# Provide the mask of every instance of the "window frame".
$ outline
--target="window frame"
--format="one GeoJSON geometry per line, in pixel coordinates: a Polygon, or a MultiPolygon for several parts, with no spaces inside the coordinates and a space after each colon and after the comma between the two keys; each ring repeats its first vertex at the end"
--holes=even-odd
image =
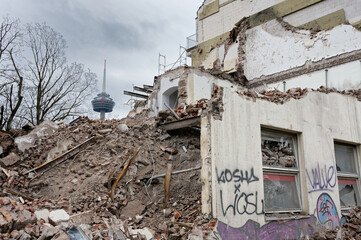
{"type": "Polygon", "coordinates": [[[361,205],[361,201],[360,174],[359,167],[360,169],[360,162],[359,155],[360,157],[360,152],[359,150],[360,146],[356,144],[343,141],[334,139],[334,152],[335,164],[337,167],[336,149],[336,145],[340,145],[352,147],[353,151],[353,159],[355,167],[356,172],[354,173],[338,171],[337,169],[337,176],[338,190],[341,210],[347,210],[353,207],[361,205]],[[357,202],[355,206],[343,206],[341,202],[341,198],[340,193],[339,184],[344,184],[339,182],[342,181],[355,181],[356,185],[357,194],[356,199],[357,197],[357,202]]]}
{"type": "MultiPolygon", "coordinates": [[[[263,165],[263,159],[262,162],[262,167],[263,185],[265,180],[265,175],[272,175],[279,176],[281,175],[286,176],[290,176],[294,177],[295,181],[297,194],[298,196],[299,208],[291,209],[267,210],[265,204],[265,199],[264,202],[264,210],[265,214],[271,214],[294,213],[302,213],[303,211],[302,189],[302,185],[300,167],[300,157],[299,134],[294,132],[265,127],[266,126],[261,126],[261,153],[262,151],[262,147],[263,134],[266,132],[267,135],[274,133],[274,134],[281,135],[291,138],[293,146],[294,156],[296,159],[296,167],[294,168],[281,167],[275,166],[271,166],[263,165]]],[[[264,187],[263,190],[264,192],[264,187]]],[[[264,194],[265,196],[265,191],[264,194]]]]}

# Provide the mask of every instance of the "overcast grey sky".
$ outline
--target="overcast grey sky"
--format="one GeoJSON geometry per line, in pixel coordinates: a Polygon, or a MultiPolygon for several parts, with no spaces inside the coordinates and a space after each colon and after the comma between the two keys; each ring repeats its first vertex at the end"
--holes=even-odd
{"type": "Polygon", "coordinates": [[[2,17],[8,14],[11,18],[19,18],[22,23],[46,22],[50,26],[63,35],[68,44],[67,55],[69,62],[80,62],[97,74],[100,90],[103,73],[103,61],[107,58],[107,91],[116,103],[114,111],[110,116],[117,118],[126,116],[129,110],[124,104],[131,97],[123,95],[123,90],[132,90],[132,85],[152,84],[153,78],[158,72],[158,52],[167,55],[167,63],[174,62],[178,57],[179,44],[186,46],[186,37],[195,33],[196,29],[195,23],[196,13],[203,0],[107,0],[103,1],[91,0],[0,0],[0,16],[2,17]]]}

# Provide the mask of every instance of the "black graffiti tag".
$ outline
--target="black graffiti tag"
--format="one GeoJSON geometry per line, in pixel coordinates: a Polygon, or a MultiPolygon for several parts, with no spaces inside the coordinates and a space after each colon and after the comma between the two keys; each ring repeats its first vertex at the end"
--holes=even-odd
{"type": "Polygon", "coordinates": [[[226,208],[224,205],[223,197],[223,193],[221,189],[220,191],[221,206],[222,210],[223,216],[226,216],[228,211],[235,216],[237,214],[241,215],[244,214],[250,215],[255,214],[260,215],[264,214],[263,204],[263,200],[259,201],[258,196],[258,192],[252,193],[244,193],[246,192],[238,193],[234,194],[234,199],[233,204],[229,204],[226,208]],[[261,209],[258,208],[259,205],[262,205],[261,209]]]}
{"type": "Polygon", "coordinates": [[[218,184],[225,183],[233,182],[236,183],[242,183],[246,182],[248,184],[257,181],[259,181],[259,178],[255,176],[253,167],[249,172],[246,170],[244,170],[236,169],[232,171],[228,169],[226,169],[220,172],[220,174],[218,174],[218,170],[216,167],[217,180],[218,184]]]}

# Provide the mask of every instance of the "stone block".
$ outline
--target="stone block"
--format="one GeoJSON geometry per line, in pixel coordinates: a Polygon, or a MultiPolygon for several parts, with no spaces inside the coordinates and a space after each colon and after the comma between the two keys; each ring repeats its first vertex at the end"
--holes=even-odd
{"type": "Polygon", "coordinates": [[[37,219],[38,220],[42,219],[46,222],[48,222],[49,214],[50,214],[49,210],[45,209],[41,210],[39,210],[35,211],[35,215],[37,219]]]}
{"type": "Polygon", "coordinates": [[[50,212],[49,217],[49,222],[55,226],[62,222],[65,222],[70,220],[70,216],[66,213],[66,211],[62,209],[58,210],[55,210],[50,212]]]}
{"type": "Polygon", "coordinates": [[[3,167],[8,167],[13,165],[17,163],[21,160],[19,156],[18,155],[14,153],[10,153],[9,155],[1,159],[0,160],[0,165],[3,167]]]}

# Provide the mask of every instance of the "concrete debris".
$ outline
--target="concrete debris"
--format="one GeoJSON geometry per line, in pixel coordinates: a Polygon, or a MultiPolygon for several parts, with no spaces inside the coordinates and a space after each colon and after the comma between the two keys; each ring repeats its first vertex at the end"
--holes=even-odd
{"type": "Polygon", "coordinates": [[[37,220],[41,220],[41,219],[45,221],[46,222],[50,221],[49,220],[49,215],[50,213],[48,209],[41,209],[43,210],[39,210],[35,211],[35,215],[37,219],[37,220]]]}
{"type": "Polygon", "coordinates": [[[0,159],[0,166],[8,168],[7,167],[14,165],[20,161],[21,160],[19,156],[18,155],[14,153],[10,153],[9,155],[5,157],[0,159]]]}
{"type": "MultiPolygon", "coordinates": [[[[174,111],[180,119],[183,119],[196,116],[200,116],[205,109],[207,108],[208,104],[208,100],[206,99],[201,99],[195,103],[187,105],[183,104],[179,104],[181,105],[176,109],[174,111]]],[[[177,120],[169,110],[165,110],[167,111],[163,111],[159,112],[159,123],[169,122],[177,120]]]]}
{"type": "Polygon", "coordinates": [[[285,92],[280,91],[276,89],[268,91],[262,90],[258,92],[250,90],[246,90],[238,91],[239,95],[248,97],[255,101],[257,99],[261,99],[280,104],[283,104],[291,99],[299,99],[305,96],[308,92],[313,91],[321,92],[326,94],[331,93],[337,93],[345,95],[353,96],[359,101],[361,101],[361,89],[355,90],[339,91],[335,89],[327,88],[323,86],[315,90],[313,89],[308,89],[294,88],[290,89],[285,92]]]}
{"type": "Polygon", "coordinates": [[[66,222],[70,220],[70,216],[64,211],[66,210],[61,209],[59,210],[55,210],[50,212],[49,217],[48,215],[49,221],[50,223],[56,226],[57,225],[62,222],[66,222]]]}
{"type": "Polygon", "coordinates": [[[56,132],[59,127],[57,124],[51,121],[44,121],[44,122],[34,128],[29,134],[15,138],[15,143],[20,151],[23,152],[28,149],[32,147],[34,147],[34,145],[40,138],[52,135],[55,131],[56,132]]]}
{"type": "MultiPolygon", "coordinates": [[[[66,227],[75,226],[82,229],[90,239],[153,239],[187,238],[191,229],[180,226],[177,222],[193,225],[202,225],[204,220],[201,214],[200,202],[201,184],[200,171],[187,171],[171,176],[170,195],[166,208],[167,216],[161,209],[164,202],[164,178],[149,179],[154,176],[166,173],[168,164],[172,164],[174,171],[189,169],[198,169],[201,164],[200,153],[200,133],[196,131],[171,134],[157,127],[160,119],[155,117],[148,117],[145,111],[134,118],[127,118],[120,120],[94,121],[87,118],[80,118],[71,125],[61,125],[49,135],[42,135],[25,148],[13,142],[9,149],[20,157],[21,161],[7,167],[5,171],[0,171],[0,185],[4,188],[12,190],[0,192],[0,200],[16,205],[0,214],[1,233],[0,239],[9,239],[12,235],[17,239],[66,239],[66,227]],[[65,161],[61,160],[40,171],[25,173],[47,161],[48,155],[56,153],[60,155],[93,137],[93,139],[65,161]],[[131,161],[127,171],[120,179],[114,190],[114,202],[110,198],[111,187],[124,169],[123,163],[140,147],[138,156],[131,161]],[[23,204],[16,198],[21,194],[30,197],[23,204]],[[61,143],[68,143],[66,148],[60,147],[61,143]],[[165,224],[162,229],[157,227],[161,224],[165,224]],[[20,212],[17,207],[23,208],[20,212]]],[[[203,107],[195,105],[196,111],[187,106],[177,112],[183,117],[199,112],[207,106],[205,101],[203,107]]],[[[39,127],[35,127],[27,136],[33,134],[39,127]]],[[[7,156],[11,153],[6,150],[3,154],[7,156]]]]}
{"type": "Polygon", "coordinates": [[[123,132],[125,132],[129,130],[128,126],[125,124],[119,124],[118,127],[119,130],[123,132]]]}
{"type": "Polygon", "coordinates": [[[344,223],[340,228],[339,226],[334,229],[335,230],[317,232],[312,236],[308,239],[316,240],[327,239],[361,239],[361,207],[356,207],[342,212],[342,216],[346,218],[346,223],[344,223]]]}

